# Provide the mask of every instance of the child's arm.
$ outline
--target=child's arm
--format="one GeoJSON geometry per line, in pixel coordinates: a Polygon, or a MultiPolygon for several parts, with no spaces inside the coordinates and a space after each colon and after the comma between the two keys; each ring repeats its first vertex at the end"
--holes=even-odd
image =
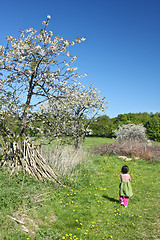
{"type": "Polygon", "coordinates": [[[129,174],[129,181],[131,181],[131,178],[129,174]]]}
{"type": "Polygon", "coordinates": [[[122,183],[122,174],[120,174],[120,177],[122,183]]]}

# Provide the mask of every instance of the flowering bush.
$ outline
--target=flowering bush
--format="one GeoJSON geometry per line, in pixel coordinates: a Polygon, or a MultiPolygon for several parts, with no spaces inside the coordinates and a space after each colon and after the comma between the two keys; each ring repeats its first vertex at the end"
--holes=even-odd
{"type": "Polygon", "coordinates": [[[116,137],[116,141],[120,142],[129,141],[134,141],[145,142],[149,142],[149,140],[147,139],[145,131],[146,131],[145,127],[141,124],[137,125],[133,124],[126,124],[128,125],[124,125],[117,127],[119,128],[115,130],[114,133],[116,137]]]}

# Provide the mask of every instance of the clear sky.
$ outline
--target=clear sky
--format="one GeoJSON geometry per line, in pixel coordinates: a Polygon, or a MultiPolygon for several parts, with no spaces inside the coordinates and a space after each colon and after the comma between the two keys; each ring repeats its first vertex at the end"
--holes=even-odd
{"type": "Polygon", "coordinates": [[[102,91],[101,96],[104,96],[109,103],[105,114],[111,117],[115,117],[119,114],[134,112],[136,113],[141,112],[160,112],[160,0],[82,0],[78,1],[74,0],[29,0],[25,1],[19,0],[14,1],[10,0],[6,1],[2,0],[0,6],[0,45],[6,45],[5,37],[8,35],[15,37],[19,36],[19,29],[25,30],[26,28],[33,27],[38,30],[42,27],[41,22],[45,20],[47,15],[51,15],[50,23],[48,29],[53,31],[54,35],[59,35],[69,40],[74,40],[78,36],[87,38],[85,42],[71,48],[71,53],[78,56],[76,63],[79,73],[87,73],[88,75],[84,80],[86,86],[93,82],[95,87],[102,91]]]}

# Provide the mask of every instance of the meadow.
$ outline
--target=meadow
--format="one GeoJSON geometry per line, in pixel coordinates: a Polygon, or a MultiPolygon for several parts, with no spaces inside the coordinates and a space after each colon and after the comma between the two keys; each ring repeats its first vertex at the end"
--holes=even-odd
{"type": "MultiPolygon", "coordinates": [[[[159,162],[149,162],[145,160],[137,160],[133,159],[127,163],[129,167],[132,181],[133,196],[129,201],[128,207],[125,208],[119,204],[119,199],[118,192],[119,188],[121,167],[126,164],[126,162],[114,155],[99,155],[91,153],[87,154],[87,159],[76,166],[73,172],[68,175],[63,176],[64,187],[52,182],[40,182],[27,174],[20,173],[19,175],[12,176],[0,169],[0,182],[1,186],[0,199],[0,239],[5,240],[52,240],[60,240],[64,239],[69,240],[89,240],[115,239],[119,240],[128,239],[152,239],[156,240],[160,239],[159,226],[160,228],[159,208],[160,190],[159,192],[160,178],[159,162]]],[[[82,147],[88,150],[95,145],[101,144],[110,140],[98,138],[87,138],[82,147]]]]}

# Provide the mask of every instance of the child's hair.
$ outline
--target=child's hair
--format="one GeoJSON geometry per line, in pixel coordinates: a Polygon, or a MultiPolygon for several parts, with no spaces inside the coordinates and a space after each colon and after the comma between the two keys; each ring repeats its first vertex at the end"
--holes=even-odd
{"type": "Polygon", "coordinates": [[[122,173],[124,174],[128,173],[129,169],[130,168],[126,165],[124,165],[121,170],[122,173]]]}

